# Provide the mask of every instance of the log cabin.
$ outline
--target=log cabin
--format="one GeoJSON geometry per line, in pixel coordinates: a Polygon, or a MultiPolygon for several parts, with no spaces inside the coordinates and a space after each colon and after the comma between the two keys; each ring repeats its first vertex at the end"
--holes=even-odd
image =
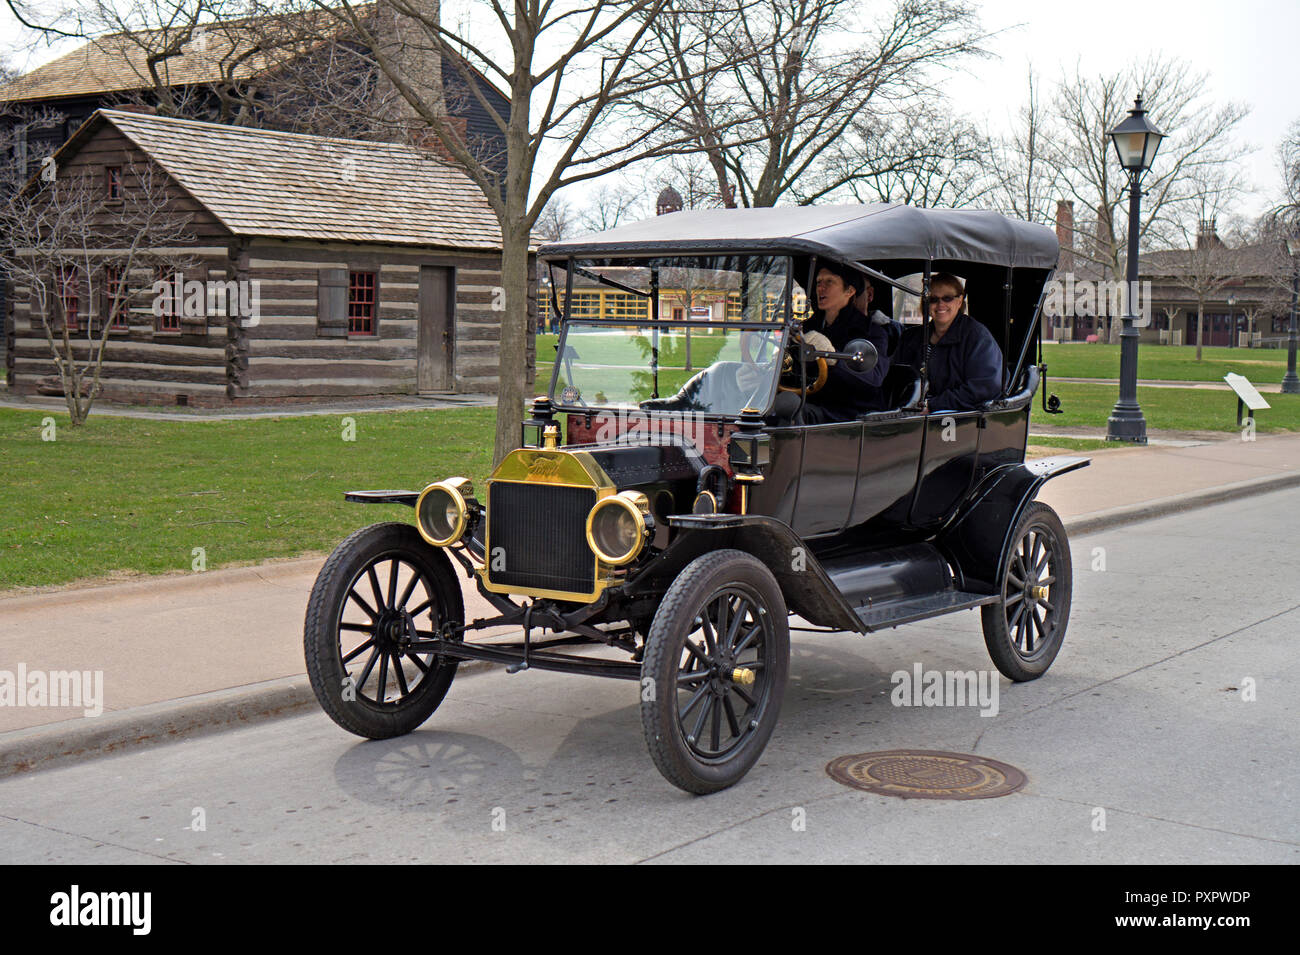
{"type": "MultiPolygon", "coordinates": [[[[159,276],[142,269],[125,278],[134,297],[130,308],[111,320],[102,376],[104,398],[131,402],[218,406],[285,403],[326,397],[497,391],[497,349],[504,306],[501,288],[501,242],[496,218],[481,191],[462,171],[435,153],[403,145],[330,138],[161,117],[139,112],[99,109],[54,155],[60,176],[89,171],[112,189],[131,190],[133,173],[148,164],[165,176],[168,204],[188,217],[193,263],[183,276],[159,276]],[[176,293],[200,284],[207,289],[200,312],[182,307],[176,293]],[[211,295],[231,282],[242,292],[242,309],[211,295]]],[[[11,393],[50,393],[54,366],[38,315],[33,315],[26,288],[11,288],[5,359],[11,393]]],[[[527,304],[530,327],[536,328],[536,283],[531,284],[527,304]]]]}

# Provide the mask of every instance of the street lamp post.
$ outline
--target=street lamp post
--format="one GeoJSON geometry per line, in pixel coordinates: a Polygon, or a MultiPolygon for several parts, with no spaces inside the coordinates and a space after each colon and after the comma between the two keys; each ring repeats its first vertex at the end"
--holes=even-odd
{"type": "Polygon", "coordinates": [[[1287,250],[1292,259],[1293,267],[1292,296],[1290,312],[1288,344],[1288,368],[1281,384],[1281,392],[1288,394],[1300,394],[1300,380],[1297,376],[1296,367],[1297,341],[1297,300],[1300,295],[1300,264],[1297,264],[1297,256],[1300,256],[1300,236],[1286,239],[1287,250]]]}
{"type": "Polygon", "coordinates": [[[1230,337],[1229,347],[1236,347],[1238,335],[1234,312],[1236,301],[1235,295],[1230,293],[1227,297],[1226,302],[1229,311],[1228,316],[1229,320],[1228,324],[1230,337]]]}
{"type": "Polygon", "coordinates": [[[1130,176],[1129,227],[1126,269],[1127,288],[1126,313],[1123,317],[1120,338],[1121,352],[1119,397],[1108,420],[1107,440],[1147,444],[1146,423],[1137,400],[1137,364],[1139,333],[1134,323],[1138,283],[1138,242],[1142,174],[1150,167],[1164,135],[1146,117],[1146,112],[1142,107],[1142,97],[1138,96],[1127,118],[1117,127],[1109,132],[1121,164],[1130,176]]]}

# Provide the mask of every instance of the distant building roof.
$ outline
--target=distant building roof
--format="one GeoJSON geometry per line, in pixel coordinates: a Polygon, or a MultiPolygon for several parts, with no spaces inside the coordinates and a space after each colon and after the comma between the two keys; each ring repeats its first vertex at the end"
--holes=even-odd
{"type": "Polygon", "coordinates": [[[498,221],[481,190],[457,167],[425,151],[403,145],[321,137],[184,120],[118,110],[98,110],[60,151],[75,150],[103,123],[111,124],[162,167],[171,177],[236,235],[379,243],[411,244],[496,250],[502,248],[498,221]]]}
{"type": "MultiPolygon", "coordinates": [[[[1266,243],[1254,243],[1233,247],[1227,246],[1220,240],[1217,248],[1222,250],[1225,268],[1230,268],[1243,278],[1266,276],[1278,271],[1280,261],[1285,258],[1280,249],[1266,243]]],[[[1140,253],[1139,270],[1143,276],[1175,276],[1193,271],[1193,258],[1198,252],[1194,249],[1174,249],[1140,253]]]]}
{"type": "MultiPolygon", "coordinates": [[[[203,24],[177,52],[156,62],[159,78],[168,86],[199,85],[252,77],[307,51],[312,44],[296,34],[335,30],[337,22],[327,11],[316,10],[203,24]]],[[[114,34],[98,38],[0,87],[0,101],[17,102],[147,89],[155,85],[146,59],[165,45],[168,33],[156,30],[114,34]]],[[[183,31],[173,30],[171,34],[179,39],[183,31]]]]}

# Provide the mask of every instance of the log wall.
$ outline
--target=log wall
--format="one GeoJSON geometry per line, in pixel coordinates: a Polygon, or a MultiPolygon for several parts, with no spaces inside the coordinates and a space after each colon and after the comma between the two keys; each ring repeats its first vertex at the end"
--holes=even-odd
{"type": "MultiPolygon", "coordinates": [[[[134,269],[126,281],[136,294],[125,330],[111,330],[105,351],[101,395],[109,400],[214,406],[236,403],[276,403],[321,397],[415,394],[417,367],[419,269],[422,264],[456,269],[453,371],[456,392],[496,392],[500,328],[500,257],[498,253],[237,237],[173,182],[168,197],[175,210],[190,213],[193,242],[184,249],[196,259],[185,278],[259,282],[260,312],[254,322],[218,314],[182,322],[180,331],[162,331],[150,309],[154,276],[147,268],[134,269]],[[321,268],[376,272],[378,282],[376,335],[323,336],[318,325],[318,282],[321,268]]],[[[11,389],[17,393],[50,392],[58,377],[39,316],[33,314],[28,288],[11,287],[10,314],[4,336],[11,389]]],[[[125,189],[132,189],[129,166],[150,161],[116,130],[106,124],[67,162],[64,173],[122,165],[125,189]]],[[[91,349],[81,331],[73,352],[83,361],[91,349]]],[[[536,290],[530,284],[529,322],[536,327],[536,290]]],[[[83,294],[82,315],[94,306],[83,294]]]]}

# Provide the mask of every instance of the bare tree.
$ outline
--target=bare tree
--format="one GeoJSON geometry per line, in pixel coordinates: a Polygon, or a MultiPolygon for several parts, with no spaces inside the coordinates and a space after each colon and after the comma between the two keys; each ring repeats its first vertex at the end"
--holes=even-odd
{"type": "MultiPolygon", "coordinates": [[[[1126,248],[1126,230],[1115,228],[1118,211],[1126,197],[1128,177],[1117,162],[1108,133],[1123,120],[1135,94],[1141,94],[1153,122],[1166,134],[1154,166],[1144,177],[1140,243],[1145,247],[1168,246],[1193,233],[1208,183],[1225,195],[1242,190],[1241,176],[1236,163],[1242,153],[1233,136],[1249,108],[1240,104],[1215,105],[1207,102],[1207,77],[1181,61],[1154,57],[1143,64],[1114,74],[1085,76],[1077,65],[1072,75],[1064,75],[1058,83],[1052,105],[1053,118],[1047,140],[1051,147],[1044,154],[1055,182],[1083,209],[1095,210],[1097,216],[1092,243],[1075,243],[1075,255],[1091,259],[1107,281],[1121,276],[1120,263],[1126,248]]],[[[1111,338],[1119,327],[1111,321],[1111,338]]]]}
{"type": "Polygon", "coordinates": [[[361,9],[346,0],[334,7],[326,0],[309,1],[339,18],[362,43],[367,57],[410,107],[412,139],[433,137],[480,188],[498,218],[503,245],[502,272],[506,308],[502,315],[495,461],[518,445],[525,396],[532,384],[527,358],[530,327],[527,263],[531,231],[554,194],[566,186],[593,179],[651,157],[694,148],[675,125],[676,113],[656,118],[636,116],[622,107],[634,97],[643,96],[663,80],[655,65],[637,60],[649,30],[670,9],[691,5],[667,0],[581,0],[571,3],[537,0],[485,0],[492,37],[444,25],[437,10],[418,0],[385,0],[395,12],[419,27],[410,31],[453,63],[461,83],[505,137],[504,163],[490,164],[466,142],[464,124],[456,125],[373,31],[361,9]],[[485,76],[505,87],[510,102],[508,116],[499,112],[485,85],[485,76]]]}
{"type": "Polygon", "coordinates": [[[31,180],[17,186],[0,209],[0,232],[7,241],[0,268],[10,288],[24,296],[30,321],[42,330],[57,372],[73,426],[83,424],[100,392],[102,368],[106,345],[113,325],[126,323],[140,296],[149,294],[158,270],[172,272],[185,270],[194,260],[176,249],[193,240],[187,228],[190,216],[174,212],[167,195],[165,174],[151,163],[127,165],[121,168],[120,199],[111,198],[100,175],[60,172],[49,158],[31,180]],[[132,291],[133,276],[141,272],[149,277],[132,291]]]}
{"type": "Polygon", "coordinates": [[[959,207],[980,202],[996,187],[988,169],[992,143],[976,126],[945,109],[923,101],[899,115],[879,120],[859,117],[853,123],[854,135],[840,142],[826,161],[832,180],[842,178],[849,193],[858,201],[900,203],[923,207],[959,207]]]}
{"type": "Polygon", "coordinates": [[[653,22],[653,44],[645,54],[671,69],[666,83],[638,103],[644,112],[690,136],[712,167],[723,206],[770,206],[786,196],[805,205],[821,200],[851,183],[868,181],[879,173],[872,150],[862,147],[863,118],[874,117],[875,129],[894,128],[892,121],[925,95],[934,98],[933,73],[982,52],[975,7],[957,0],[896,0],[877,14],[847,0],[761,0],[725,11],[669,9],[653,22]]]}
{"type": "MultiPolygon", "coordinates": [[[[517,445],[525,395],[530,391],[528,257],[532,230],[555,191],[651,157],[695,148],[677,126],[674,112],[655,119],[622,108],[664,80],[658,63],[638,60],[650,26],[668,11],[715,3],[704,0],[483,0],[483,20],[451,28],[442,22],[439,0],[259,0],[241,10],[279,17],[267,64],[283,52],[328,50],[318,68],[337,69],[337,83],[346,86],[349,76],[372,84],[377,101],[363,90],[330,104],[351,123],[375,122],[377,138],[407,141],[447,155],[478,185],[498,218],[503,245],[502,272],[506,306],[501,327],[496,461],[517,445]],[[450,108],[455,95],[479,108],[495,128],[491,137],[476,138],[450,108]],[[430,61],[451,63],[456,81],[445,89],[432,78],[442,74],[430,61]],[[497,109],[502,94],[509,102],[508,110],[497,109]]],[[[239,0],[136,0],[141,9],[122,17],[131,29],[161,21],[174,8],[175,37],[182,54],[199,28],[239,0]]],[[[68,15],[45,17],[47,31],[82,36],[89,34],[87,10],[112,5],[115,0],[69,0],[68,15]]],[[[267,98],[257,87],[270,81],[264,69],[247,85],[257,103],[290,104],[303,101],[292,88],[267,98]]],[[[283,77],[318,75],[305,68],[281,70],[283,77]]],[[[149,55],[173,56],[174,43],[149,55]]]]}
{"type": "Polygon", "coordinates": [[[597,188],[590,196],[587,204],[577,216],[578,225],[584,232],[599,232],[614,228],[620,224],[640,217],[643,195],[626,184],[613,185],[606,183],[597,188]]]}
{"type": "Polygon", "coordinates": [[[567,199],[561,196],[553,196],[541,213],[533,231],[535,237],[545,241],[562,241],[575,232],[575,216],[571,204],[567,199]]]}
{"type": "MultiPolygon", "coordinates": [[[[990,150],[993,158],[989,171],[994,183],[991,198],[995,205],[1010,215],[1025,221],[1055,225],[1054,211],[1057,194],[1057,174],[1048,161],[1047,154],[1051,150],[1052,120],[1042,98],[1039,80],[1030,66],[1027,79],[1027,96],[1010,135],[1000,138],[990,150]]],[[[1070,247],[1077,244],[1071,235],[1070,247]]]]}

